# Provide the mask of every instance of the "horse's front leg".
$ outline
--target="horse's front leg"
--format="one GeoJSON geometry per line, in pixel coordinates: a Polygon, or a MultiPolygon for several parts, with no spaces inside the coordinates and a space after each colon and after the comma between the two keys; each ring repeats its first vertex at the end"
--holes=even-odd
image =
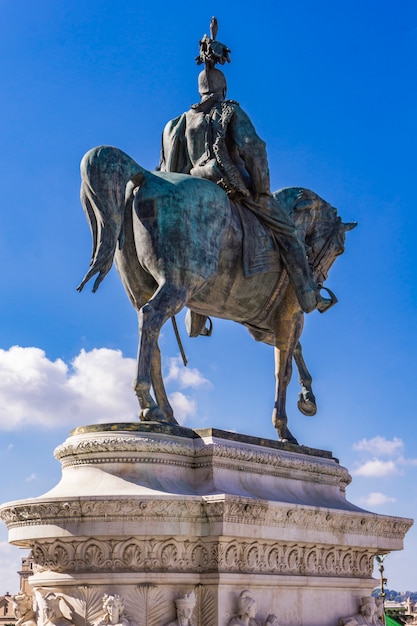
{"type": "Polygon", "coordinates": [[[287,424],[288,421],[286,409],[287,388],[291,380],[292,372],[292,361],[294,350],[302,331],[303,321],[303,316],[301,312],[299,314],[295,313],[288,323],[282,325],[278,334],[275,338],[275,347],[274,351],[275,361],[275,376],[276,380],[275,403],[272,418],[272,422],[278,433],[279,440],[288,442],[298,444],[296,439],[289,430],[287,424]]]}
{"type": "Polygon", "coordinates": [[[276,387],[275,402],[272,417],[272,422],[277,431],[279,440],[284,442],[288,442],[298,444],[298,442],[289,430],[287,424],[288,420],[286,410],[286,404],[287,388],[291,379],[292,371],[292,354],[290,355],[288,350],[275,347],[274,351],[275,361],[275,369],[276,387]]]}
{"type": "Polygon", "coordinates": [[[314,416],[317,411],[316,399],[312,389],[312,377],[305,363],[303,356],[301,343],[298,341],[294,351],[294,358],[299,374],[299,382],[301,386],[301,390],[298,401],[298,408],[305,416],[314,416]]]}

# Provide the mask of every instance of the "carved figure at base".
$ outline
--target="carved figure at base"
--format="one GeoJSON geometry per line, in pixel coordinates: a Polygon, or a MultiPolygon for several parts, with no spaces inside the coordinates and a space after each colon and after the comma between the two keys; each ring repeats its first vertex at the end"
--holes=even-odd
{"type": "Polygon", "coordinates": [[[257,611],[256,602],[248,590],[243,590],[238,599],[237,614],[231,618],[228,623],[228,626],[261,626],[255,618],[257,611]]]}
{"type": "Polygon", "coordinates": [[[375,603],[376,607],[374,616],[373,620],[373,624],[376,626],[384,626],[385,624],[384,598],[382,597],[379,597],[375,598],[375,603]]]}
{"type": "Polygon", "coordinates": [[[280,626],[278,619],[278,617],[274,614],[269,614],[265,622],[265,626],[280,626]]]}
{"type": "MultiPolygon", "coordinates": [[[[216,40],[217,20],[213,17],[211,25],[211,37],[205,35],[200,42],[200,53],[196,60],[198,64],[205,63],[205,68],[198,77],[198,88],[201,100],[186,112],[167,123],[163,132],[160,170],[166,172],[176,172],[204,178],[216,183],[225,190],[231,201],[251,211],[273,234],[301,308],[307,314],[317,308],[322,313],[338,300],[322,298],[308,263],[305,247],[298,234],[294,222],[272,195],[270,189],[270,177],[265,143],[258,135],[249,117],[235,100],[226,100],[227,85],[224,73],[215,68],[216,63],[230,62],[228,47],[216,40]]],[[[193,323],[193,311],[190,326],[197,329],[191,336],[198,334],[199,326],[193,323]]],[[[201,334],[209,335],[202,320],[198,319],[202,326],[201,334]]]]}
{"type": "Polygon", "coordinates": [[[372,626],[379,622],[375,622],[376,608],[375,597],[367,597],[360,598],[360,613],[356,614],[352,616],[340,619],[338,626],[372,626]]]}
{"type": "Polygon", "coordinates": [[[179,598],[175,601],[177,614],[177,619],[166,626],[196,626],[196,623],[193,617],[193,613],[196,605],[197,599],[195,594],[196,593],[192,592],[182,597],[179,598]]]}
{"type": "Polygon", "coordinates": [[[15,616],[17,620],[15,626],[36,626],[37,622],[37,616],[33,606],[34,602],[34,599],[32,595],[22,592],[12,596],[12,602],[15,616]]]}
{"type": "Polygon", "coordinates": [[[50,592],[43,596],[41,602],[41,614],[43,617],[42,626],[74,626],[71,617],[71,609],[66,601],[63,597],[52,592],[50,592]]]}
{"type": "Polygon", "coordinates": [[[109,595],[105,594],[102,599],[103,601],[103,615],[97,623],[96,621],[96,626],[130,626],[130,621],[124,613],[124,603],[122,598],[119,594],[109,595]]]}

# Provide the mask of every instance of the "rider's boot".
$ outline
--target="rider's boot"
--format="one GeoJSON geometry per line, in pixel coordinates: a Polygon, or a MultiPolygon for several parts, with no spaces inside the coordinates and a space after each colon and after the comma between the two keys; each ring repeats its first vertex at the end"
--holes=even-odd
{"type": "Polygon", "coordinates": [[[301,308],[306,313],[310,313],[316,309],[321,313],[325,312],[334,305],[337,301],[336,297],[330,292],[331,298],[326,298],[321,295],[320,290],[321,286],[317,285],[312,277],[306,262],[303,267],[296,267],[287,268],[288,273],[296,293],[297,298],[301,308]]]}
{"type": "Polygon", "coordinates": [[[318,291],[318,295],[316,308],[320,313],[324,313],[336,303],[333,299],[323,297],[320,292],[321,291],[318,291]]]}

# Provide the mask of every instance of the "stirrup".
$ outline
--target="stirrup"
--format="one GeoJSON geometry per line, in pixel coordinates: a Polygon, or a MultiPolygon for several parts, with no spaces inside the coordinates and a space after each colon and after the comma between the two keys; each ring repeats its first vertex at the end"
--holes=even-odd
{"type": "Polygon", "coordinates": [[[336,296],[329,288],[325,287],[321,284],[318,284],[319,292],[321,298],[317,303],[317,310],[321,313],[325,313],[331,308],[339,302],[336,296]],[[323,298],[320,293],[321,289],[325,291],[329,294],[330,298],[331,299],[323,298]]]}
{"type": "Polygon", "coordinates": [[[212,333],[213,329],[213,325],[212,320],[208,317],[195,312],[188,309],[186,316],[185,321],[187,332],[190,337],[205,336],[210,337],[212,333]],[[206,322],[208,322],[208,327],[206,326],[206,322]]]}

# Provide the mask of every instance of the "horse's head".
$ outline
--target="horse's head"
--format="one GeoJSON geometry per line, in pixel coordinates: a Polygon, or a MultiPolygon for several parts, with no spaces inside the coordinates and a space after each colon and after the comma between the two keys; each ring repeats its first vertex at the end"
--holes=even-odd
{"type": "Polygon", "coordinates": [[[327,278],[329,270],[336,258],[344,252],[345,234],[357,226],[357,222],[343,223],[335,208],[312,191],[303,189],[299,195],[293,211],[293,217],[298,229],[306,244],[310,264],[312,268],[314,277],[317,283],[323,283],[327,278]]]}

